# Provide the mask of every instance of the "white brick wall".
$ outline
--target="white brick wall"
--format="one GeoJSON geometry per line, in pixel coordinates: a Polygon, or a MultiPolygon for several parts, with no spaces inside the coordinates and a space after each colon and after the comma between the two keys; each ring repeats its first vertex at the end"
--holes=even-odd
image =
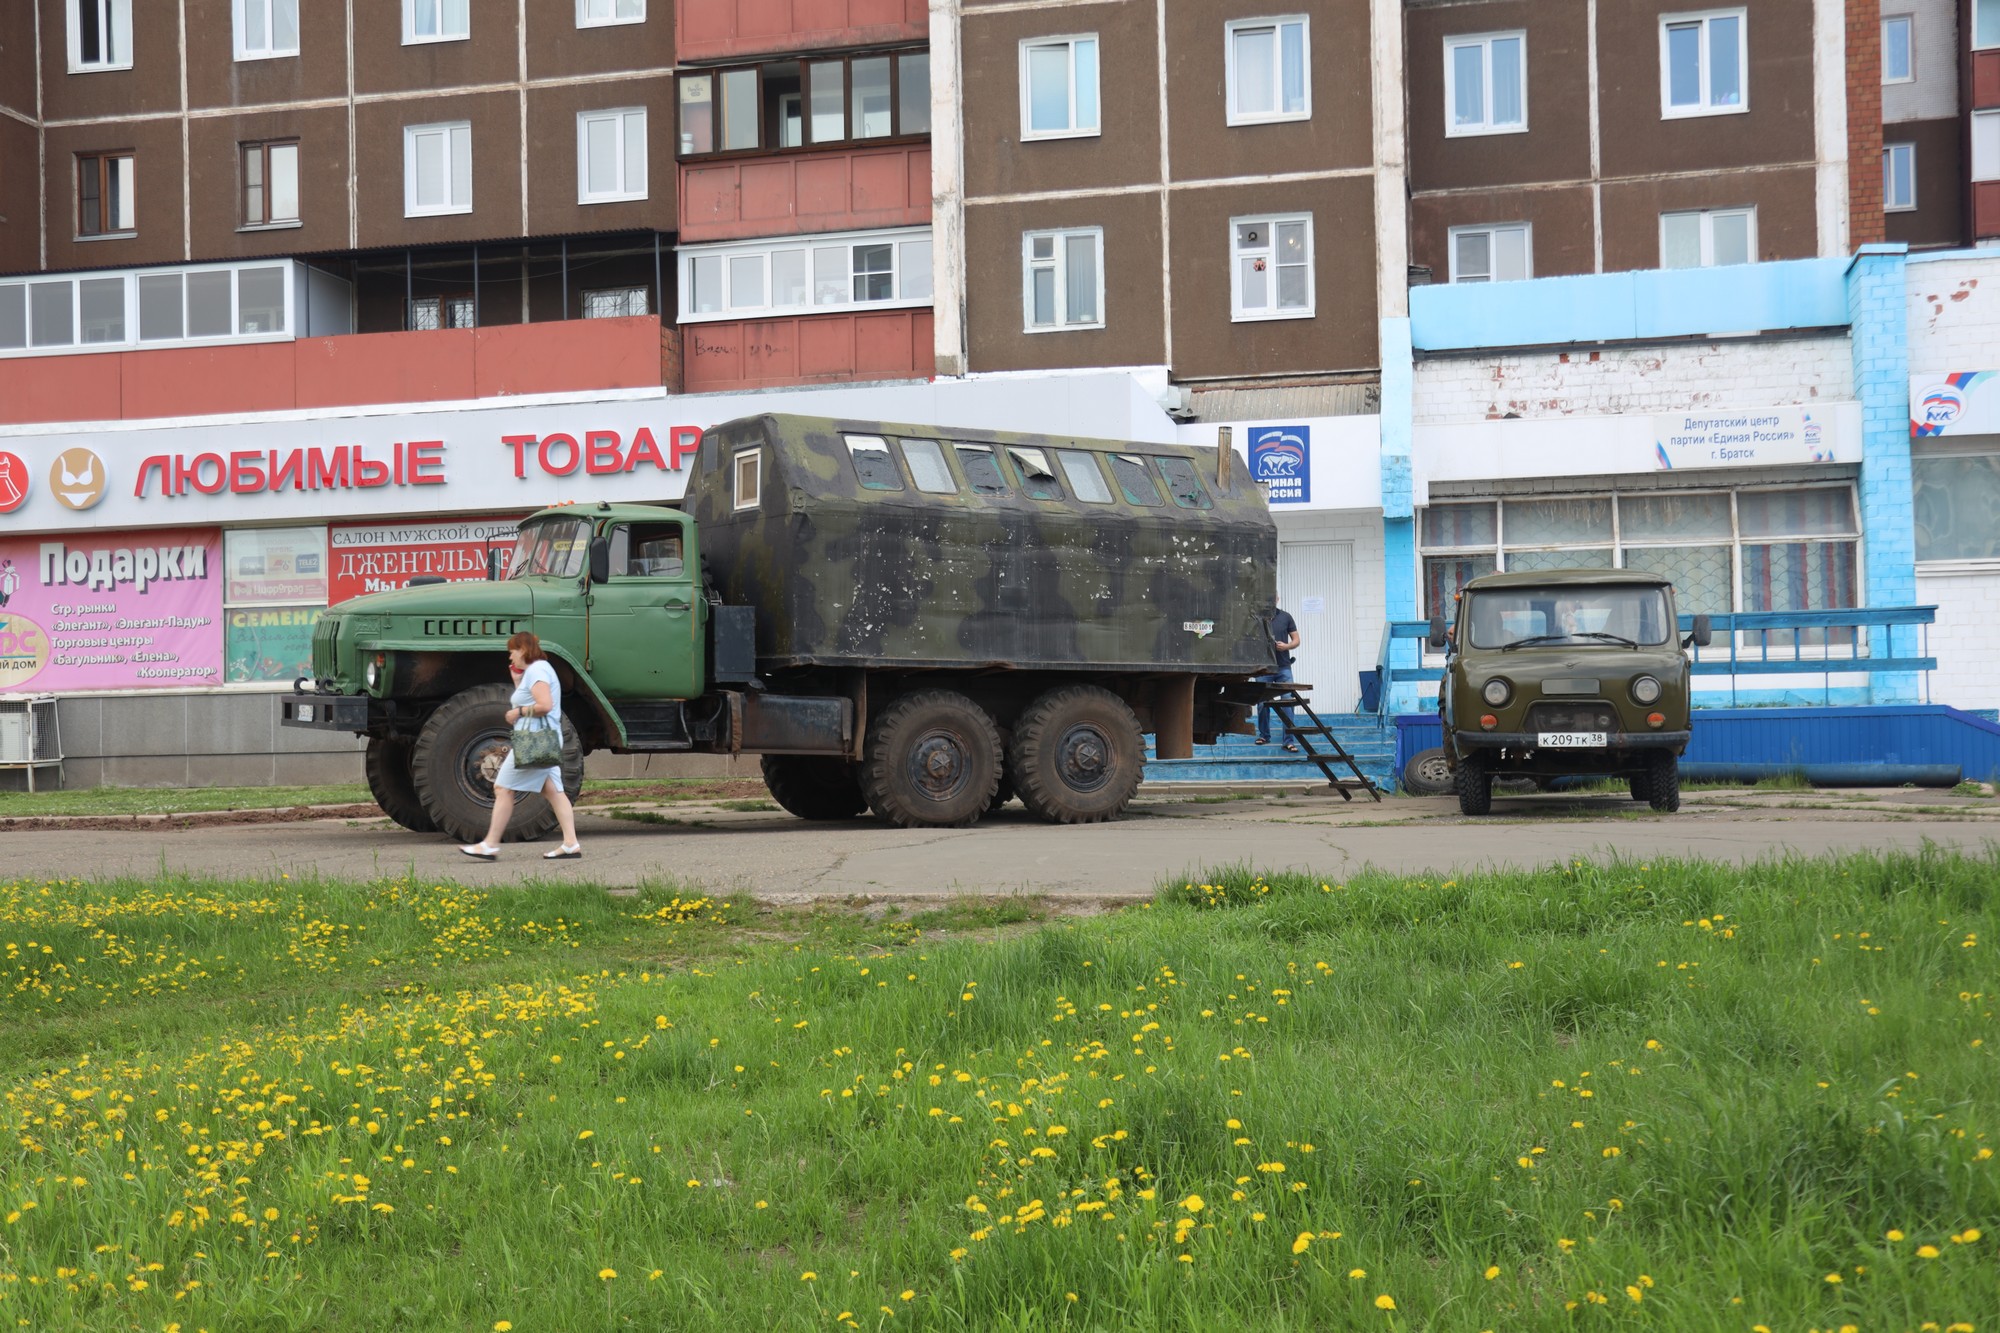
{"type": "Polygon", "coordinates": [[[1588,351],[1493,354],[1420,360],[1415,367],[1415,423],[1422,425],[1517,417],[1526,419],[1839,402],[1853,398],[1850,343],[1845,337],[1694,343],[1588,351]]]}
{"type": "MultiPolygon", "coordinates": [[[[1915,59],[1915,83],[1885,84],[1882,89],[1883,118],[1886,123],[1953,117],[1958,112],[1958,58],[1956,0],[1900,0],[1882,7],[1887,12],[1911,14],[1914,21],[1915,59]]],[[[1956,163],[1919,163],[1919,169],[1956,170],[1956,163]]],[[[1884,138],[1893,143],[1899,137],[1889,129],[1884,138]]]]}
{"type": "Polygon", "coordinates": [[[1941,573],[1937,567],[1918,566],[1916,604],[1938,606],[1937,622],[1928,629],[1929,654],[1939,659],[1939,669],[1930,676],[1930,700],[1962,708],[2000,708],[2000,610],[2000,571],[1941,573]]]}
{"type": "Polygon", "coordinates": [[[1956,371],[2000,368],[2000,253],[1991,257],[1971,256],[1910,263],[1907,270],[1909,295],[1909,362],[1913,376],[1938,375],[1956,371]]]}

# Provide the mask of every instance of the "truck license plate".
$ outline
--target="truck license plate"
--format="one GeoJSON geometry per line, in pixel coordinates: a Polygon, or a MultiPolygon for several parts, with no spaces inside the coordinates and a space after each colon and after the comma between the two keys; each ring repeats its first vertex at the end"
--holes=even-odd
{"type": "Polygon", "coordinates": [[[301,704],[296,707],[295,716],[297,721],[304,723],[311,723],[314,719],[314,705],[308,704],[301,704]]]}
{"type": "Polygon", "coordinates": [[[1544,732],[1538,734],[1538,747],[1549,749],[1584,748],[1602,748],[1608,745],[1607,732],[1544,732]]]}

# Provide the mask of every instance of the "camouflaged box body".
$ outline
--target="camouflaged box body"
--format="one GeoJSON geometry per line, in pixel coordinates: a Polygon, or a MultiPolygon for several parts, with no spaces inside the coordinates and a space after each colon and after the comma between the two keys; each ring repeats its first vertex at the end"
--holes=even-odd
{"type": "Polygon", "coordinates": [[[1217,488],[1214,449],[893,425],[768,414],[727,423],[706,433],[684,503],[699,523],[707,573],[725,603],[756,607],[756,650],[760,670],[804,667],[1077,669],[1251,675],[1272,669],[1273,650],[1264,624],[1274,604],[1276,536],[1266,499],[1235,459],[1229,489],[1217,488]],[[1113,501],[1090,504],[1076,498],[1060,468],[1062,498],[1029,499],[1019,467],[1009,460],[1000,493],[977,493],[968,482],[955,445],[1086,451],[1095,456],[1113,501]],[[901,490],[867,489],[857,472],[846,435],[937,441],[958,485],[950,495],[919,491],[897,449],[901,490]],[[1186,460],[1212,508],[1185,507],[1166,494],[1150,509],[1127,503],[1109,466],[1109,455],[1186,460]],[[760,451],[761,482],[755,506],[737,510],[733,490],[739,455],[760,451]]]}

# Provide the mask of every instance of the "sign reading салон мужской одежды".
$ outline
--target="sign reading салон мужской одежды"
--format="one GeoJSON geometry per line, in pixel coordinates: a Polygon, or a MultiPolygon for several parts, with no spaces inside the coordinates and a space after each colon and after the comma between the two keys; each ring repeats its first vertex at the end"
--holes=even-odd
{"type": "Polygon", "coordinates": [[[1832,433],[1826,418],[1808,407],[1787,407],[1664,414],[1654,416],[1656,466],[1662,470],[1732,466],[1794,465],[1837,462],[1832,433]]]}

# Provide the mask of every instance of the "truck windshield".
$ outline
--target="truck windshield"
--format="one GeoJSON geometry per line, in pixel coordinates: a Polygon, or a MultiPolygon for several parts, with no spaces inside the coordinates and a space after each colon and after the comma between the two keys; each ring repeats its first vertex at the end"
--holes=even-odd
{"type": "Polygon", "coordinates": [[[1470,645],[1485,650],[1548,644],[1660,645],[1669,642],[1674,630],[1664,589],[1658,587],[1570,585],[1543,588],[1495,589],[1469,593],[1464,618],[1470,627],[1470,645]]]}
{"type": "Polygon", "coordinates": [[[542,575],[575,578],[581,575],[588,554],[589,526],[587,521],[576,519],[551,519],[522,526],[509,568],[508,579],[542,575]]]}

